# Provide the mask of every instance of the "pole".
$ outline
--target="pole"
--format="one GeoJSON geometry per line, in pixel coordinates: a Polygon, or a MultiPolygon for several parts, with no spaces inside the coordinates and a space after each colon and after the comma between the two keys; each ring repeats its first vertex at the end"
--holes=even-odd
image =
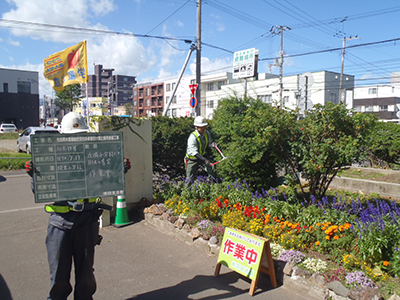
{"type": "Polygon", "coordinates": [[[163,113],[163,116],[166,116],[169,107],[173,100],[178,87],[181,79],[183,75],[189,60],[192,53],[195,49],[196,48],[194,44],[192,44],[186,59],[179,76],[171,97],[171,98],[168,103],[167,103],[163,113]]]}
{"type": "Polygon", "coordinates": [[[280,74],[279,78],[280,82],[280,106],[283,107],[283,28],[284,27],[280,26],[281,43],[280,44],[280,74]]]}
{"type": "Polygon", "coordinates": [[[197,116],[201,115],[201,83],[201,0],[197,0],[197,28],[196,59],[196,82],[198,85],[196,92],[197,105],[195,109],[196,115],[197,116]]]}
{"type": "Polygon", "coordinates": [[[340,81],[340,85],[339,92],[340,102],[342,102],[346,105],[346,101],[343,89],[343,81],[344,65],[345,51],[346,41],[349,40],[355,39],[359,39],[358,35],[357,37],[343,38],[342,51],[342,57],[341,68],[340,81]]]}

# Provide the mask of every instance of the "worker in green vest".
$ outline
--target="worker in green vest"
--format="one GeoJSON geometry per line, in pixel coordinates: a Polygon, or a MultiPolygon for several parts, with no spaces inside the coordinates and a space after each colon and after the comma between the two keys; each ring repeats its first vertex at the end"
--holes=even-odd
{"type": "Polygon", "coordinates": [[[208,174],[211,178],[216,179],[216,175],[213,164],[205,155],[208,147],[216,147],[216,144],[213,139],[211,133],[207,129],[208,124],[205,119],[205,118],[201,116],[197,116],[194,120],[195,131],[192,132],[188,138],[187,145],[186,155],[185,160],[186,174],[186,178],[187,182],[195,179],[195,176],[200,166],[204,165],[206,170],[208,174]]]}

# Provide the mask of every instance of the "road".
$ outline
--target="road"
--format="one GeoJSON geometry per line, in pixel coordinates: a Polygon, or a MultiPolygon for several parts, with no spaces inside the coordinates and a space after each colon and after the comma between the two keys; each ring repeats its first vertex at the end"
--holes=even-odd
{"type": "MultiPolygon", "coordinates": [[[[139,220],[132,225],[120,228],[110,227],[102,228],[103,242],[96,250],[95,271],[98,287],[94,298],[98,300],[140,299],[162,299],[166,300],[193,299],[271,299],[278,300],[311,299],[307,296],[303,297],[282,286],[271,290],[268,276],[262,274],[259,281],[259,286],[254,297],[249,296],[250,281],[224,267],[221,270],[221,276],[213,277],[217,257],[208,255],[197,247],[171,237],[158,228],[143,220],[139,220]]],[[[30,188],[30,178],[21,171],[0,172],[0,294],[0,299],[6,299],[4,282],[10,291],[14,300],[45,299],[49,288],[49,273],[46,254],[45,243],[48,215],[43,209],[43,204],[35,204],[30,188]]]]}

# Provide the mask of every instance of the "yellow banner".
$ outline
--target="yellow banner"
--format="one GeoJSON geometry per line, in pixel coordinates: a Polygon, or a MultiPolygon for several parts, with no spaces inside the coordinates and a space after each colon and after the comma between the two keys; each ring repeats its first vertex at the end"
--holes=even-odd
{"type": "Polygon", "coordinates": [[[60,92],[63,91],[65,86],[75,84],[88,82],[87,55],[86,40],[64,50],[51,55],[44,59],[44,75],[56,92],[60,92]]]}

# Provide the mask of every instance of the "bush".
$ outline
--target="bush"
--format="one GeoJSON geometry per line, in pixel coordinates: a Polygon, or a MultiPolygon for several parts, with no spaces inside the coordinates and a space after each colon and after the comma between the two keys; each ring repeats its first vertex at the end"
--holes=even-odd
{"type": "Polygon", "coordinates": [[[6,170],[4,171],[13,170],[17,170],[24,169],[25,163],[26,161],[31,159],[31,155],[24,153],[0,153],[0,170],[6,170]],[[21,159],[14,159],[11,157],[21,157],[21,159]],[[5,157],[10,157],[10,159],[4,159],[2,158],[7,158],[5,157]]]}

